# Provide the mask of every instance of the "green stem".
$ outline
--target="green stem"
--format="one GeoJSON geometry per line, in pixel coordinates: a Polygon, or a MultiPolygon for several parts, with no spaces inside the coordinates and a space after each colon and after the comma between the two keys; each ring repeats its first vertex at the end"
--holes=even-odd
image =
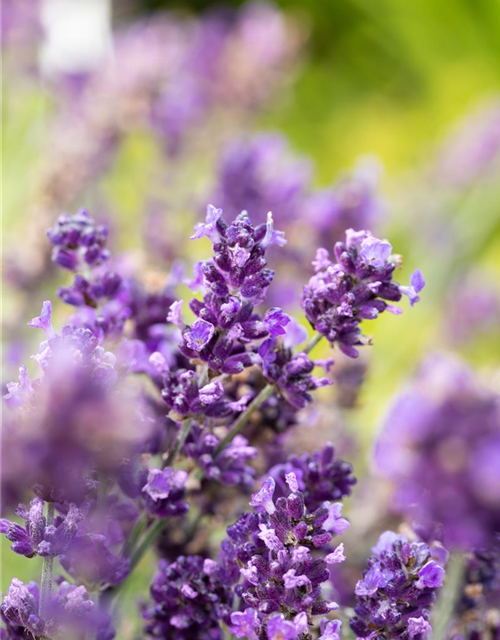
{"type": "Polygon", "coordinates": [[[146,531],[142,540],[131,556],[130,565],[131,572],[137,565],[145,553],[160,534],[165,526],[166,522],[163,518],[154,522],[146,531]]]}
{"type": "Polygon", "coordinates": [[[274,392],[274,386],[268,383],[252,401],[244,412],[240,414],[239,418],[234,423],[232,427],[219,444],[215,451],[216,456],[226,445],[230,443],[233,439],[243,428],[247,423],[253,413],[259,409],[262,405],[274,392]]]}
{"type": "Polygon", "coordinates": [[[191,417],[182,422],[181,428],[177,436],[176,441],[174,446],[169,453],[165,461],[165,467],[172,466],[175,460],[180,452],[191,429],[192,423],[191,417]]]}
{"type": "Polygon", "coordinates": [[[309,340],[309,341],[306,345],[303,350],[303,352],[307,354],[311,352],[316,345],[324,338],[323,334],[317,333],[309,340]]]}
{"type": "Polygon", "coordinates": [[[431,618],[431,624],[433,631],[433,640],[445,640],[447,631],[450,623],[452,621],[456,606],[461,595],[462,591],[465,568],[464,556],[461,554],[452,554],[449,559],[446,568],[446,575],[444,585],[441,590],[431,618]]]}
{"type": "MultiPolygon", "coordinates": [[[[40,592],[39,613],[39,617],[44,620],[48,611],[52,592],[53,574],[53,556],[47,556],[43,558],[42,565],[41,588],[40,592]]],[[[55,511],[55,507],[53,502],[47,502],[46,519],[46,526],[49,526],[53,524],[55,511]]]]}

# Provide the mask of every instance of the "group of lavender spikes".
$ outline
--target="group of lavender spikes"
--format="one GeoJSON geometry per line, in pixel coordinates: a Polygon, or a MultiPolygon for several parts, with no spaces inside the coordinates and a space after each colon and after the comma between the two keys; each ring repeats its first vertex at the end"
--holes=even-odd
{"type": "MultiPolygon", "coordinates": [[[[71,285],[58,289],[59,298],[76,309],[59,333],[52,326],[50,301],[29,324],[46,332],[35,359],[43,374],[34,380],[22,366],[18,381],[7,385],[3,448],[2,488],[4,510],[34,493],[29,509],[21,504],[15,511],[24,524],[1,519],[0,528],[18,555],[42,558],[41,583],[24,584],[15,577],[3,601],[1,639],[62,638],[109,640],[117,636],[115,599],[142,557],[155,543],[162,558],[151,588],[152,603],[143,602],[144,636],[176,640],[221,639],[230,635],[251,640],[339,640],[341,623],[329,587],[330,567],[345,560],[343,545],[332,541],[349,527],[339,500],[349,495],[355,482],[350,464],[336,459],[331,444],[311,455],[287,457],[262,443],[276,441],[297,422],[296,412],[312,401],[311,392],[332,380],[313,376],[316,365],[328,370],[334,361],[312,361],[308,354],[323,337],[352,358],[366,341],[360,325],[386,310],[401,313],[394,304],[405,294],[413,305],[425,283],[419,269],[405,287],[392,280],[401,258],[392,255],[392,245],[364,231],[347,230],[345,242],[336,243],[333,259],[325,249],[319,249],[313,262],[315,273],[304,288],[303,308],[315,335],[304,345],[308,332],[280,308],[261,309],[274,275],[265,258],[270,247],[286,245],[283,233],[275,230],[271,213],[265,223],[254,227],[245,211],[229,224],[222,219],[222,210],[209,206],[205,222],[197,225],[192,239],[206,237],[213,243],[213,257],[194,266],[194,278],[183,282],[200,294],[188,304],[195,319],[189,322],[175,293],[180,282],[171,278],[164,290],[151,292],[130,274],[130,264],[112,258],[107,247],[108,232],[85,212],[61,216],[49,233],[55,264],[75,274],[71,285]],[[234,521],[217,552],[209,534],[223,518],[234,521]],[[269,469],[248,504],[256,473],[250,462],[258,457],[258,467],[269,469]],[[65,574],[53,571],[56,557],[65,574]]],[[[349,624],[359,638],[421,640],[428,634],[431,606],[444,577],[442,549],[386,531],[380,539],[355,590],[358,603],[349,624]]]]}

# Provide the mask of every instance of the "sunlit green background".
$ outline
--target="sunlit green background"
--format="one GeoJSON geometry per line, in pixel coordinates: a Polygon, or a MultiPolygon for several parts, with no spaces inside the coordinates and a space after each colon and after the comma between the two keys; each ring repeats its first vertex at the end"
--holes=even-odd
{"type": "MultiPolygon", "coordinates": [[[[358,410],[347,416],[351,428],[369,443],[392,396],[420,360],[432,349],[449,347],[445,328],[448,321],[446,301],[451,280],[470,267],[484,268],[498,284],[500,280],[500,175],[490,175],[465,190],[441,194],[437,203],[428,172],[438,148],[465,115],[500,94],[500,0],[332,0],[282,1],[280,6],[295,17],[309,37],[292,88],[261,115],[257,129],[283,131],[296,151],[314,159],[317,186],[331,184],[341,171],[352,167],[361,154],[375,154],[386,168],[382,188],[390,209],[383,231],[405,258],[404,278],[417,266],[421,266],[429,284],[421,303],[410,312],[406,305],[403,317],[385,316],[370,327],[374,337],[369,375],[358,410]],[[461,240],[451,256],[446,233],[438,242],[428,242],[429,224],[438,215],[449,224],[450,235],[461,240]]],[[[4,79],[3,146],[3,207],[4,247],[22,241],[22,231],[31,222],[26,215],[32,179],[51,151],[47,146],[47,129],[53,106],[46,89],[11,76],[4,79]]],[[[103,180],[103,188],[122,221],[120,243],[133,248],[137,238],[137,212],[151,187],[152,168],[158,153],[153,142],[140,134],[125,142],[109,174],[103,180]]],[[[476,336],[460,347],[461,354],[482,370],[493,370],[500,360],[499,333],[476,336]]],[[[37,574],[36,562],[5,555],[2,589],[6,589],[13,574],[24,580],[37,574]]],[[[146,595],[146,580],[151,564],[149,558],[129,591],[146,595]]],[[[170,8],[170,2],[136,3],[129,15],[153,8],[170,8]]],[[[7,317],[17,297],[7,286],[4,296],[4,312],[7,317]]],[[[40,302],[50,291],[34,296],[29,317],[37,314],[40,302]]],[[[175,4],[201,11],[213,3],[193,2],[175,4]]]]}

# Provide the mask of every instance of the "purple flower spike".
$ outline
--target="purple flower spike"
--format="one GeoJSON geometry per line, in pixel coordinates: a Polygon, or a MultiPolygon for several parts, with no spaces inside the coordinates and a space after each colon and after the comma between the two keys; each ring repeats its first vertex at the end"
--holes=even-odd
{"type": "Polygon", "coordinates": [[[46,335],[49,340],[55,336],[55,332],[52,326],[51,318],[52,312],[52,303],[49,301],[44,301],[42,307],[41,315],[32,319],[28,324],[29,327],[42,329],[46,335]]]}
{"type": "Polygon", "coordinates": [[[238,638],[250,640],[257,640],[257,632],[259,625],[257,613],[254,608],[248,608],[243,612],[233,612],[231,615],[231,622],[230,633],[238,638]]]}
{"type": "Polygon", "coordinates": [[[387,240],[380,240],[372,236],[369,236],[362,241],[360,251],[360,257],[366,264],[378,268],[383,267],[392,253],[392,246],[387,240]]]}
{"type": "MultiPolygon", "coordinates": [[[[362,333],[361,326],[364,321],[377,318],[382,312],[387,311],[398,314],[401,310],[392,303],[399,301],[403,294],[408,295],[411,301],[416,302],[418,292],[411,287],[403,288],[392,279],[399,262],[392,257],[392,247],[388,241],[375,238],[369,231],[355,232],[350,228],[346,233],[346,242],[336,242],[334,249],[335,262],[330,262],[327,253],[319,250],[313,263],[316,273],[311,278],[303,290],[302,306],[312,327],[327,338],[332,345],[337,344],[340,350],[349,357],[356,358],[359,354],[357,346],[369,344],[371,340],[362,333]]],[[[418,272],[413,280],[419,291],[423,286],[423,279],[418,272]]]]}
{"type": "Polygon", "coordinates": [[[375,554],[368,559],[368,568],[358,582],[355,589],[358,603],[354,610],[355,615],[350,620],[351,628],[358,638],[375,638],[372,632],[376,629],[376,638],[382,640],[406,640],[413,638],[423,640],[430,627],[428,623],[432,606],[436,598],[436,589],[441,586],[444,570],[431,559],[431,549],[423,542],[409,542],[405,536],[384,532],[375,548],[375,554]]]}
{"type": "Polygon", "coordinates": [[[295,625],[291,621],[287,621],[282,614],[277,614],[270,618],[267,624],[267,636],[268,640],[296,640],[298,633],[295,625]]]}
{"type": "Polygon", "coordinates": [[[271,337],[276,337],[280,335],[285,335],[286,331],[285,327],[288,325],[291,319],[289,315],[285,313],[278,307],[273,307],[267,311],[264,317],[264,324],[271,337]]]}
{"type": "Polygon", "coordinates": [[[218,240],[219,236],[216,228],[218,220],[222,217],[223,212],[222,209],[218,209],[212,205],[208,205],[207,210],[206,218],[205,222],[196,224],[194,233],[190,239],[199,239],[206,236],[215,244],[218,240]]]}
{"type": "Polygon", "coordinates": [[[196,351],[201,351],[209,343],[213,336],[215,331],[214,325],[202,319],[198,319],[191,325],[190,330],[184,333],[183,337],[187,347],[196,351]]]}
{"type": "Polygon", "coordinates": [[[261,489],[257,493],[253,494],[250,503],[251,506],[262,506],[268,514],[271,515],[275,512],[276,508],[273,502],[273,496],[275,489],[275,481],[272,477],[268,477],[263,483],[261,489]]]}

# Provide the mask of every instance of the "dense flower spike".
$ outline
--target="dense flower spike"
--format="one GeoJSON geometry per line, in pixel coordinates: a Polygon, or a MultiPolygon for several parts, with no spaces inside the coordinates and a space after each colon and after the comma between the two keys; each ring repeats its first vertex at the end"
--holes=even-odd
{"type": "Polygon", "coordinates": [[[373,554],[368,560],[368,568],[356,585],[355,591],[358,602],[354,610],[355,615],[350,622],[351,628],[358,637],[373,640],[395,640],[400,639],[424,640],[431,630],[429,622],[430,609],[436,597],[436,590],[442,586],[445,571],[432,557],[432,550],[423,542],[410,543],[405,536],[386,531],[372,550],[373,554]]]}
{"type": "Polygon", "coordinates": [[[335,256],[336,262],[332,262],[326,249],[318,249],[313,265],[316,272],[305,287],[302,304],[307,317],[312,326],[329,340],[332,345],[337,344],[343,353],[351,357],[358,357],[357,345],[366,344],[367,340],[361,332],[359,325],[363,320],[376,318],[379,314],[386,310],[397,314],[401,313],[401,309],[391,303],[400,301],[402,295],[407,295],[412,306],[419,300],[418,294],[426,285],[420,270],[416,270],[411,277],[409,286],[401,286],[393,281],[393,273],[398,264],[398,258],[392,255],[392,246],[385,240],[379,240],[366,231],[355,231],[351,229],[346,232],[346,241],[335,244],[335,256]]]}
{"type": "Polygon", "coordinates": [[[222,210],[209,205],[207,212],[206,222],[197,224],[192,240],[207,236],[214,245],[214,259],[198,263],[192,287],[202,289],[203,301],[195,299],[190,302],[191,310],[199,317],[194,323],[183,330],[183,344],[180,349],[188,358],[202,360],[213,370],[228,374],[238,373],[259,360],[247,346],[258,340],[283,333],[282,329],[290,320],[280,309],[271,309],[262,317],[254,311],[254,305],[262,302],[266,292],[274,277],[274,272],[268,268],[265,257],[266,249],[273,244],[283,246],[286,242],[282,233],[274,230],[272,215],[268,215],[267,223],[253,227],[247,214],[243,212],[228,226],[222,219],[222,210]]]}
{"type": "Polygon", "coordinates": [[[231,631],[238,637],[243,637],[244,628],[260,639],[309,637],[308,630],[313,616],[322,615],[338,607],[334,602],[323,599],[322,584],[329,579],[328,565],[344,561],[343,545],[339,545],[333,552],[319,556],[318,551],[328,546],[334,535],[342,533],[350,524],[341,517],[341,504],[325,502],[315,511],[308,511],[304,504],[304,494],[299,490],[298,479],[293,472],[287,474],[288,496],[279,498],[274,503],[275,480],[270,476],[264,481],[260,490],[252,496],[251,505],[255,507],[254,514],[244,514],[227,530],[228,538],[222,543],[220,562],[229,579],[239,583],[241,573],[243,580],[235,590],[246,606],[242,612],[231,616],[231,631]]]}
{"type": "Polygon", "coordinates": [[[148,636],[155,638],[161,637],[176,640],[200,640],[207,638],[214,640],[223,640],[224,635],[220,625],[222,621],[228,624],[232,602],[232,592],[222,578],[220,571],[215,562],[198,556],[182,556],[170,564],[164,560],[160,561],[158,572],[151,588],[151,593],[154,603],[143,610],[143,616],[146,621],[145,631],[148,636]]]}
{"type": "Polygon", "coordinates": [[[297,479],[298,487],[303,494],[306,508],[312,511],[320,507],[324,501],[340,500],[350,495],[356,479],[353,475],[352,465],[342,460],[335,459],[335,451],[333,445],[327,444],[320,450],[312,454],[304,453],[299,456],[293,455],[288,458],[287,462],[274,467],[268,472],[276,481],[281,494],[286,493],[286,480],[289,473],[293,472],[297,479]]]}
{"type": "Polygon", "coordinates": [[[421,533],[432,537],[434,530],[440,531],[446,545],[463,549],[489,546],[500,531],[500,424],[500,399],[497,393],[479,382],[465,364],[443,356],[433,356],[424,362],[413,385],[398,396],[391,410],[377,445],[376,458],[381,472],[396,483],[396,508],[414,517],[421,528],[421,533]]]}
{"type": "Polygon", "coordinates": [[[31,502],[29,511],[21,504],[16,511],[17,515],[25,521],[25,527],[5,519],[0,519],[0,531],[14,544],[10,547],[16,553],[29,557],[36,555],[45,556],[54,556],[61,555],[67,549],[78,530],[78,523],[83,519],[84,515],[74,504],[70,504],[67,515],[58,517],[54,523],[47,525],[46,520],[43,514],[44,504],[40,498],[35,498],[31,502]]]}

